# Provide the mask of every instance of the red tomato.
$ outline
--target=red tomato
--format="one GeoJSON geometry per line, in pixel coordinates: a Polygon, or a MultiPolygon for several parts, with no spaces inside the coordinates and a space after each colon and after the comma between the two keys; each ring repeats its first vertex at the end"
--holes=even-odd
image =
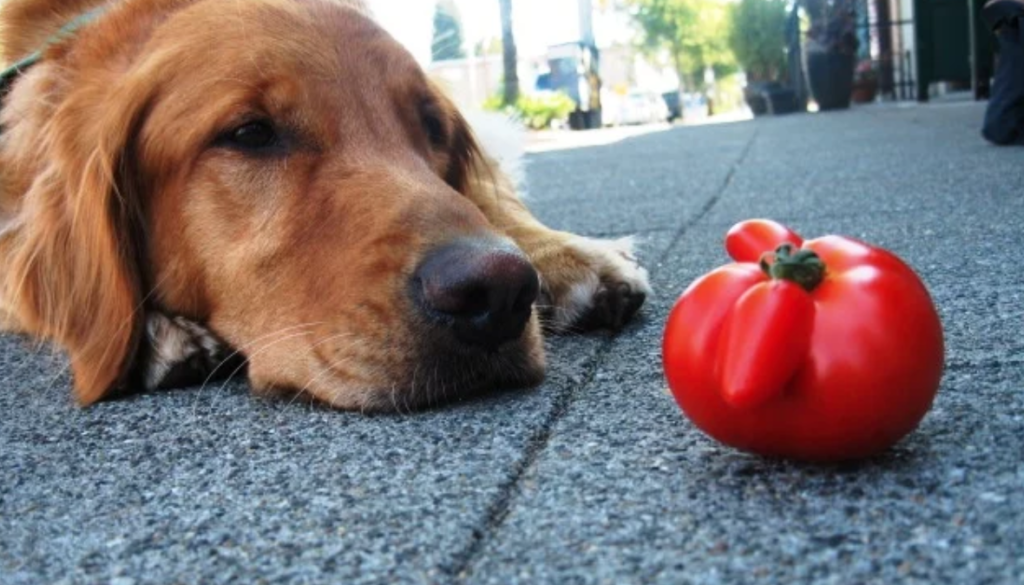
{"type": "Polygon", "coordinates": [[[668,318],[663,345],[663,361],[670,388],[685,414],[704,432],[725,444],[765,455],[820,461],[833,461],[865,457],[883,451],[912,431],[930,408],[941,379],[944,358],[943,335],[937,312],[924,285],[908,266],[891,253],[848,238],[829,236],[805,242],[789,229],[765,219],[742,223],[730,230],[726,243],[732,256],[741,261],[717,269],[697,280],[681,295],[668,318]]]}
{"type": "Polygon", "coordinates": [[[779,245],[788,242],[799,248],[803,243],[802,238],[790,229],[776,222],[769,220],[755,219],[745,221],[735,225],[726,234],[725,246],[729,255],[737,262],[758,262],[765,251],[775,250],[779,245]]]}

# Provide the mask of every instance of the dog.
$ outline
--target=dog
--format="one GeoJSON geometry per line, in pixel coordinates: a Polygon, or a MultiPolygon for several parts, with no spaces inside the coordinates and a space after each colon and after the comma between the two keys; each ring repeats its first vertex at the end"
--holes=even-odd
{"type": "Polygon", "coordinates": [[[462,114],[401,46],[375,23],[366,7],[354,0],[5,0],[0,7],[1,58],[9,65],[0,118],[0,317],[3,329],[51,341],[68,353],[76,401],[85,406],[123,391],[192,384],[216,373],[232,356],[243,359],[254,392],[303,396],[339,409],[378,411],[425,407],[495,389],[535,386],[544,376],[543,331],[617,330],[635,314],[650,291],[647,273],[636,261],[630,240],[598,240],[550,229],[533,217],[498,164],[484,152],[462,114]]]}

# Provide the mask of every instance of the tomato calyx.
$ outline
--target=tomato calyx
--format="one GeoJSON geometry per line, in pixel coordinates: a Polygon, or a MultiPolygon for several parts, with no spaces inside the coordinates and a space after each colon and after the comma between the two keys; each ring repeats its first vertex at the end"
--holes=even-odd
{"type": "Polygon", "coordinates": [[[765,252],[760,259],[760,267],[770,278],[778,280],[785,280],[793,282],[808,292],[813,291],[825,277],[826,265],[814,251],[807,249],[796,250],[792,244],[784,243],[773,252],[765,252]]]}

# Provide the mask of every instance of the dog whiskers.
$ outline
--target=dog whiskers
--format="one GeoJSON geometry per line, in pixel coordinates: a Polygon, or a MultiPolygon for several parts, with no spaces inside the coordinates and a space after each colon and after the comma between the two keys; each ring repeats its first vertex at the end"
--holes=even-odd
{"type": "MultiPolygon", "coordinates": [[[[339,359],[320,366],[321,370],[318,374],[310,378],[308,382],[301,388],[295,394],[290,402],[294,402],[299,396],[308,393],[315,398],[313,394],[309,392],[313,385],[326,375],[332,374],[332,370],[341,365],[352,362],[352,357],[343,357],[339,359]]],[[[346,332],[326,337],[312,344],[310,348],[311,351],[315,348],[325,343],[339,339],[347,338],[351,339],[357,337],[350,332],[346,332]]]]}
{"type": "MultiPolygon", "coordinates": [[[[222,391],[247,364],[251,358],[262,353],[271,348],[285,341],[311,334],[309,331],[300,331],[300,332],[280,337],[263,345],[256,351],[243,354],[244,360],[227,377],[223,382],[218,390],[222,391]]],[[[257,341],[278,335],[286,331],[298,329],[307,329],[318,324],[317,321],[305,324],[288,327],[266,335],[262,336],[253,341],[257,341]]],[[[197,411],[199,399],[212,377],[212,372],[211,374],[197,392],[195,400],[193,404],[193,416],[195,416],[197,411]]],[[[240,349],[234,355],[238,355],[244,350],[240,349]]],[[[218,367],[226,362],[230,358],[226,358],[218,367]]]]}
{"type": "MultiPolygon", "coordinates": [[[[271,333],[260,336],[248,343],[248,346],[266,339],[296,329],[307,329],[311,327],[325,323],[324,321],[318,321],[314,322],[310,322],[283,328],[271,333]]],[[[205,379],[198,392],[200,393],[204,390],[206,386],[214,377],[221,367],[228,363],[236,357],[242,354],[243,349],[239,348],[234,350],[217,364],[211,371],[205,379]]],[[[248,358],[243,355],[244,362],[248,362],[248,358]]],[[[229,378],[229,380],[238,370],[236,369],[229,378]]]]}

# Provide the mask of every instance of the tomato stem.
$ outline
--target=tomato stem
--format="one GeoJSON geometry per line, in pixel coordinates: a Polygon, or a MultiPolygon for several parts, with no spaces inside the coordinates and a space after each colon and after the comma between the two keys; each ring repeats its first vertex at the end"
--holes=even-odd
{"type": "Polygon", "coordinates": [[[796,249],[791,243],[784,243],[773,252],[767,252],[762,255],[760,261],[761,268],[770,278],[792,281],[809,292],[818,286],[825,276],[826,266],[817,254],[811,250],[805,249],[796,249]]]}

